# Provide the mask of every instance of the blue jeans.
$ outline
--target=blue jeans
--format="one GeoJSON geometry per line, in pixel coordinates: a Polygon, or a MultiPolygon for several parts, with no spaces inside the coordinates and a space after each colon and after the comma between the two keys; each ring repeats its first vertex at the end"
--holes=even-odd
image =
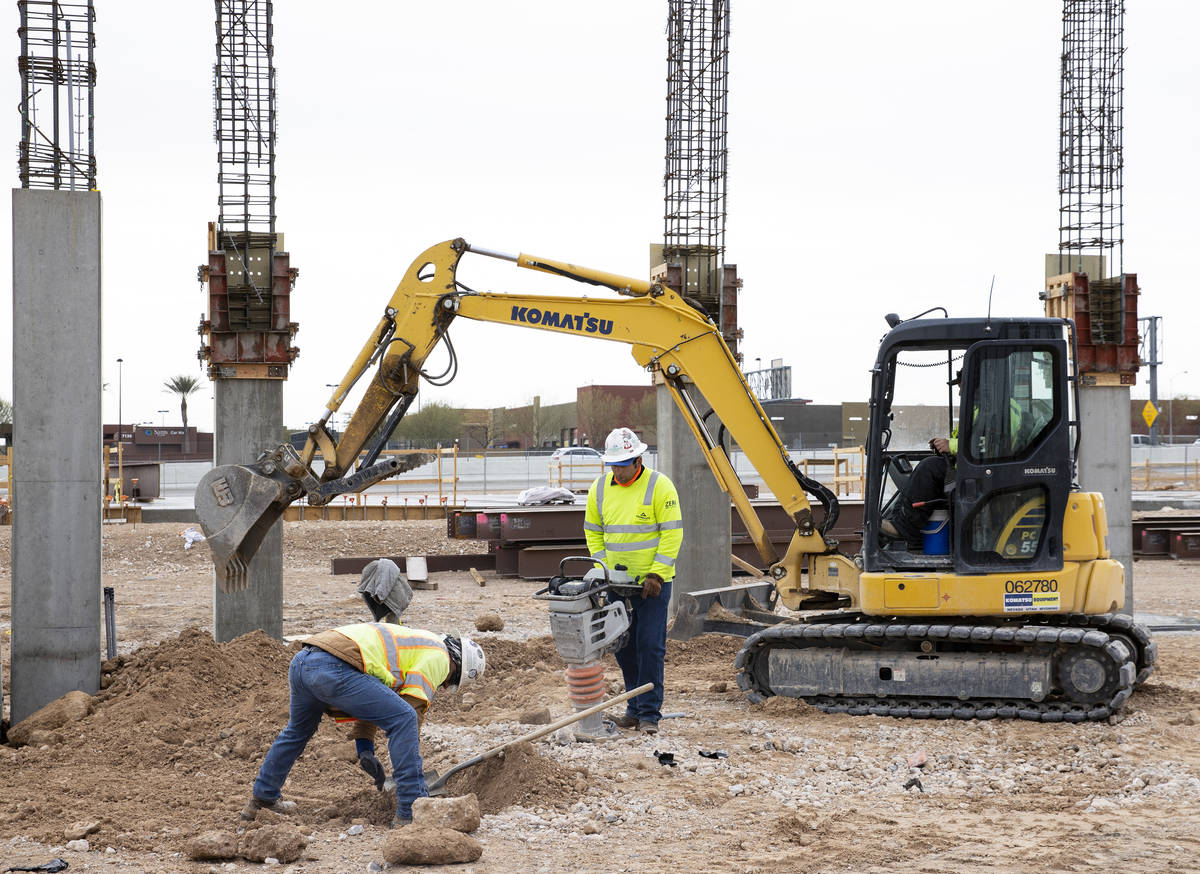
{"type": "Polygon", "coordinates": [[[428,795],[419,750],[418,717],[413,707],[375,677],[368,675],[319,648],[304,648],[292,658],[289,669],[290,704],[288,724],[278,736],[268,752],[253,786],[254,797],[269,801],[277,799],[291,768],[317,730],[326,708],[336,708],[360,720],[373,723],[386,733],[396,789],[397,815],[411,818],[411,805],[416,798],[428,795]]]}
{"type": "Polygon", "coordinates": [[[628,642],[614,654],[622,671],[626,691],[648,682],[654,683],[654,689],[629,700],[626,705],[626,714],[641,721],[656,724],[660,721],[664,692],[664,667],[666,647],[667,616],[672,586],[672,582],[665,582],[657,597],[642,599],[636,596],[629,600],[632,607],[628,642]]]}

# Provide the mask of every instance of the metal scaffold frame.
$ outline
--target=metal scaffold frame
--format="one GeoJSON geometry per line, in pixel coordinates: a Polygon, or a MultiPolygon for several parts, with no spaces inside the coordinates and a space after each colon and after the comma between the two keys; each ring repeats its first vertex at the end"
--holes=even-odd
{"type": "Polygon", "coordinates": [[[669,0],[666,144],[664,254],[668,262],[682,265],[685,289],[715,312],[722,302],[722,267],[725,245],[727,174],[727,126],[729,0],[669,0]]]}
{"type": "Polygon", "coordinates": [[[1061,72],[1059,192],[1060,196],[1059,273],[1086,272],[1081,266],[1083,255],[1105,257],[1109,276],[1123,273],[1123,112],[1124,0],[1064,0],[1061,72]]]}
{"type": "Polygon", "coordinates": [[[92,1],[71,3],[49,0],[18,0],[20,52],[18,64],[21,81],[21,136],[18,148],[18,172],[22,188],[48,188],[58,190],[87,190],[96,188],[96,161],[94,151],[94,91],[96,82],[94,21],[95,15],[92,1]]]}

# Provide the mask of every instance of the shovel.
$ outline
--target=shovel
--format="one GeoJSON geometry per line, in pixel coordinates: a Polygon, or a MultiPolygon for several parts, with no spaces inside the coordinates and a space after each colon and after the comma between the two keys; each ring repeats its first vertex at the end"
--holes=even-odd
{"type": "Polygon", "coordinates": [[[424,775],[427,781],[429,795],[434,797],[446,794],[446,783],[451,776],[463,770],[479,764],[518,744],[537,739],[581,720],[586,717],[653,689],[653,683],[647,683],[632,690],[552,723],[526,735],[501,744],[452,767],[442,776],[435,770],[427,770],[424,775]]]}

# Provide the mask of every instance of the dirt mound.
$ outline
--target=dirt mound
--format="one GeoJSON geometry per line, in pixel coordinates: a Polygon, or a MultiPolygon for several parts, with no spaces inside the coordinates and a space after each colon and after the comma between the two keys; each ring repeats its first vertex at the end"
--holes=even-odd
{"type": "Polygon", "coordinates": [[[573,770],[541,757],[530,742],[516,745],[494,758],[454,775],[447,784],[450,795],[477,794],[482,815],[493,814],[513,805],[549,805],[571,801],[577,798],[582,783],[585,787],[586,774],[573,770]]]}
{"type": "MultiPolygon", "coordinates": [[[[60,843],[69,824],[86,819],[102,823],[94,842],[119,848],[142,849],[182,843],[193,834],[231,826],[247,796],[263,755],[288,718],[287,665],[294,650],[258,632],[219,645],[206,633],[192,627],[172,638],[103,664],[104,689],[96,696],[92,714],[58,731],[62,741],[17,749],[0,747],[0,821],[7,822],[9,833],[60,843]]],[[[391,801],[370,789],[348,759],[349,741],[329,720],[324,722],[290,777],[284,793],[300,802],[297,820],[310,823],[361,818],[385,825],[393,814],[391,801]]]]}
{"type": "Polygon", "coordinates": [[[487,659],[487,673],[484,679],[494,682],[510,677],[512,673],[537,666],[539,662],[555,669],[562,669],[564,665],[555,648],[552,639],[548,635],[524,641],[516,641],[501,639],[485,639],[483,644],[485,648],[487,659]]]}
{"type": "Polygon", "coordinates": [[[487,668],[484,677],[458,693],[438,692],[433,711],[438,721],[465,724],[481,724],[500,719],[515,718],[518,711],[548,704],[552,695],[566,688],[563,673],[565,666],[559,657],[549,635],[524,641],[517,641],[487,637],[479,639],[487,657],[487,668]]]}

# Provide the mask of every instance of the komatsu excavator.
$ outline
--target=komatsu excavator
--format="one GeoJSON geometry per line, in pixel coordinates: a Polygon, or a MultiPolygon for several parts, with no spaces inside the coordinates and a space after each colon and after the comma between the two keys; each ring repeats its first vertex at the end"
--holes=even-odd
{"type": "MultiPolygon", "coordinates": [[[[773,695],[798,697],[828,711],[933,718],[1013,718],[1072,722],[1105,719],[1151,672],[1157,650],[1146,629],[1119,612],[1124,602],[1124,568],[1110,557],[1104,501],[1074,483],[1079,424],[1075,415],[1073,323],[1051,318],[899,318],[893,315],[872,370],[861,551],[844,555],[830,533],[839,514],[838,497],[795,465],[716,327],[700,306],[660,282],[630,278],[537,257],[499,253],[455,240],[432,246],[413,262],[299,453],[286,443],[250,464],[215,467],[197,486],[196,508],[224,590],[245,588],[248,565],[266,532],[298,497],[318,506],[396,474],[398,462],[377,460],[387,438],[416,397],[420,379],[444,381],[456,366],[449,330],[457,317],[630,344],[635,361],[662,378],[762,557],[758,570],[769,583],[723,589],[721,603],[739,613],[749,636],[736,661],[739,685],[753,700],[773,695]],[[881,522],[927,451],[890,450],[899,367],[913,356],[932,356],[957,372],[958,452],[943,500],[952,536],[944,555],[883,536],[881,522]],[[459,261],[470,252],[595,286],[602,296],[562,297],[474,291],[457,280],[459,261]],[[725,438],[734,440],[796,526],[784,555],[779,555],[738,480],[726,450],[725,438]],[[359,380],[370,372],[370,382],[339,439],[326,426],[359,380]],[[447,374],[428,375],[425,362],[440,343],[452,359],[447,374]],[[715,417],[697,405],[697,389],[715,417]],[[780,607],[811,613],[789,618],[780,607]]],[[[677,627],[689,622],[687,598],[681,600],[677,627]]]]}

